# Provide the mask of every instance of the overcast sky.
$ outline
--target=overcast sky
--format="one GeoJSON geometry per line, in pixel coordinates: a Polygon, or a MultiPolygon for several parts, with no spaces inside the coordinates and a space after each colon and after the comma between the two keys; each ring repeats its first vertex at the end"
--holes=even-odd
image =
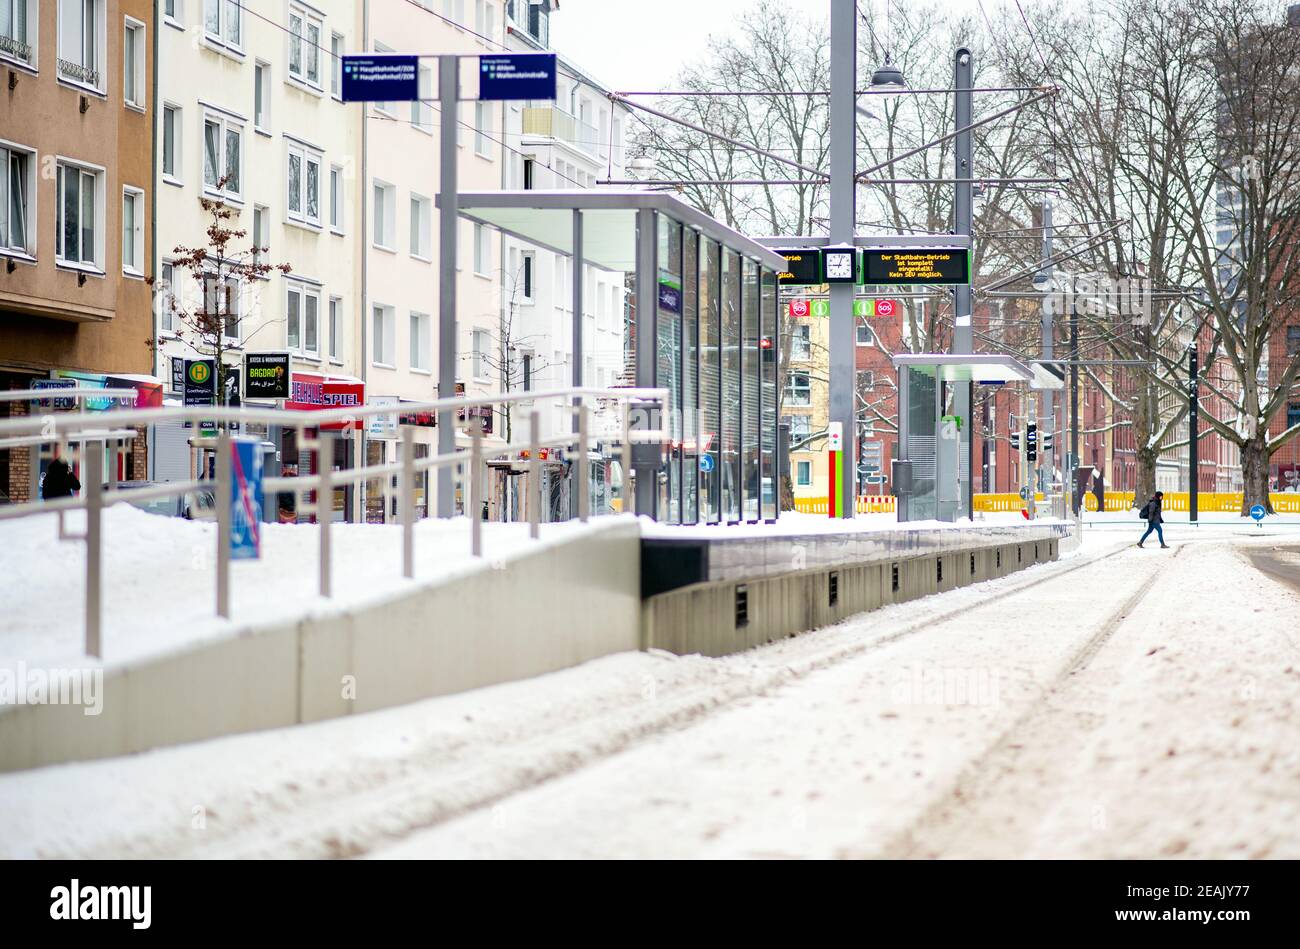
{"type": "MultiPolygon", "coordinates": [[[[562,0],[551,22],[553,45],[596,79],[615,91],[632,91],[662,88],[675,77],[681,66],[706,54],[708,35],[734,32],[736,21],[756,0],[562,0]]],[[[828,16],[830,0],[786,0],[788,7],[828,16]]],[[[927,6],[948,7],[964,11],[977,9],[977,0],[932,0],[927,6]]],[[[859,0],[859,7],[870,17],[884,16],[886,0],[859,0]]],[[[1002,0],[982,0],[990,13],[1002,0]]]]}

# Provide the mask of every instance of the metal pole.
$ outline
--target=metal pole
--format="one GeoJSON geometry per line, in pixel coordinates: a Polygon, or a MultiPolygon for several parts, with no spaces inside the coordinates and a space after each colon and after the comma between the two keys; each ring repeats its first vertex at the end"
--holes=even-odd
{"type": "Polygon", "coordinates": [[[578,463],[577,468],[578,490],[578,519],[585,523],[588,519],[590,503],[589,496],[588,422],[588,408],[584,401],[578,406],[577,413],[578,437],[578,463]]]}
{"type": "Polygon", "coordinates": [[[471,419],[471,441],[469,471],[469,514],[471,525],[471,556],[482,557],[482,474],[481,470],[482,458],[482,417],[476,416],[471,419]]]}
{"type": "Polygon", "coordinates": [[[401,485],[400,489],[401,509],[401,520],[403,536],[403,576],[408,579],[414,578],[414,491],[415,475],[413,430],[408,424],[401,427],[401,485]]]}
{"type": "MultiPolygon", "coordinates": [[[[831,11],[830,169],[831,173],[829,239],[831,244],[848,245],[853,244],[856,219],[856,23],[857,13],[855,0],[832,0],[831,11]]],[[[829,367],[829,416],[831,421],[840,423],[844,441],[841,458],[856,458],[857,418],[855,400],[856,364],[856,331],[853,310],[854,286],[849,283],[837,283],[830,286],[829,367]]],[[[842,478],[838,509],[839,517],[849,519],[855,516],[855,478],[842,478]]]]}
{"type": "Polygon", "coordinates": [[[216,611],[218,616],[227,620],[230,616],[230,563],[232,500],[231,440],[228,427],[223,425],[218,428],[215,467],[215,485],[217,520],[216,583],[216,611]]]}
{"type": "Polygon", "coordinates": [[[1079,402],[1078,369],[1079,349],[1077,305],[1072,305],[1070,321],[1070,340],[1071,354],[1070,377],[1070,415],[1071,419],[1070,450],[1072,465],[1070,473],[1071,483],[1072,513],[1076,515],[1081,514],[1082,498],[1076,473],[1081,466],[1079,442],[1079,402]]]}
{"type": "MultiPolygon", "coordinates": [[[[572,259],[573,271],[572,304],[573,315],[572,328],[572,338],[573,364],[571,368],[572,385],[576,388],[582,387],[584,376],[583,370],[584,282],[583,214],[581,210],[574,208],[572,216],[572,259]]],[[[578,493],[581,489],[577,487],[569,496],[575,503],[579,500],[578,493]]],[[[576,413],[572,421],[573,431],[577,431],[579,422],[576,413]]],[[[575,406],[581,404],[581,396],[575,396],[573,402],[575,406]]]]}
{"type": "MultiPolygon", "coordinates": [[[[648,207],[637,211],[636,352],[636,377],[638,387],[648,388],[657,386],[657,322],[658,276],[657,245],[658,213],[648,207]]],[[[661,444],[639,443],[630,450],[636,468],[633,484],[635,496],[635,511],[657,519],[658,482],[662,453],[661,444]]],[[[648,423],[653,413],[647,411],[643,413],[648,423]]]]}
{"type": "Polygon", "coordinates": [[[535,407],[529,414],[529,444],[528,490],[529,530],[530,538],[537,539],[539,535],[541,500],[541,477],[539,433],[540,415],[535,407]]]}
{"type": "MultiPolygon", "coordinates": [[[[439,94],[441,113],[440,134],[439,317],[438,399],[449,399],[455,397],[457,331],[456,268],[458,219],[457,148],[458,102],[458,57],[452,53],[439,56],[439,94]]],[[[453,512],[452,471],[449,465],[438,467],[436,509],[438,518],[450,518],[453,512]]],[[[447,408],[438,413],[438,454],[447,455],[455,451],[454,412],[447,408]]]]}
{"type": "Polygon", "coordinates": [[[630,406],[629,402],[624,402],[622,416],[622,443],[621,447],[623,475],[623,513],[636,513],[637,507],[633,490],[634,484],[632,462],[632,448],[630,440],[630,406]]]}
{"type": "Polygon", "coordinates": [[[102,447],[99,442],[90,441],[83,444],[83,459],[82,472],[86,494],[87,523],[85,536],[86,546],[85,639],[85,650],[87,654],[102,659],[102,508],[102,447]]]}
{"type": "Polygon", "coordinates": [[[331,571],[331,534],[333,499],[332,472],[332,457],[327,459],[324,447],[327,440],[324,432],[318,431],[316,439],[318,486],[315,510],[319,533],[319,595],[328,598],[332,596],[331,571]]]}
{"type": "Polygon", "coordinates": [[[1189,519],[1193,524],[1199,520],[1199,447],[1198,443],[1199,425],[1199,357],[1197,340],[1193,339],[1189,353],[1189,519]]]}
{"type": "MultiPolygon", "coordinates": [[[[955,138],[954,233],[970,237],[973,227],[973,134],[970,128],[973,111],[973,59],[970,49],[962,47],[954,55],[954,99],[956,134],[955,138]]],[[[972,404],[974,383],[956,384],[954,403],[956,414],[963,420],[958,432],[958,485],[961,508],[966,517],[973,519],[973,433],[972,404]],[[960,469],[962,460],[965,464],[966,473],[963,479],[960,469]]],[[[972,288],[970,282],[955,286],[954,305],[955,322],[952,351],[957,354],[969,354],[974,352],[972,316],[973,311],[972,288]]]]}
{"type": "MultiPolygon", "coordinates": [[[[1042,299],[1041,330],[1041,353],[1043,359],[1054,359],[1054,327],[1055,303],[1052,293],[1054,289],[1054,266],[1051,262],[1053,235],[1053,206],[1050,198],[1044,198],[1042,205],[1043,242],[1042,255],[1046,265],[1043,270],[1048,276],[1048,293],[1042,299]]],[[[1049,453],[1043,450],[1044,434],[1056,430],[1054,394],[1051,390],[1044,390],[1042,394],[1037,421],[1038,427],[1038,469],[1034,483],[1035,491],[1041,482],[1041,473],[1044,465],[1050,465],[1056,448],[1056,438],[1053,439],[1053,451],[1049,453]]]]}

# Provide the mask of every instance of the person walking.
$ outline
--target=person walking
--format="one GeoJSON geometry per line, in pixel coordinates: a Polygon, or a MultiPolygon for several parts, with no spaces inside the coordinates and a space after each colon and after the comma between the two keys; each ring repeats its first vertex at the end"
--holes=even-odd
{"type": "Polygon", "coordinates": [[[1162,508],[1163,492],[1157,491],[1148,501],[1138,514],[1149,523],[1147,529],[1137,544],[1139,548],[1143,547],[1145,539],[1154,531],[1156,532],[1162,549],[1168,549],[1168,545],[1164,542],[1162,526],[1162,508]]]}
{"type": "Polygon", "coordinates": [[[81,489],[81,483],[66,461],[60,456],[57,446],[54,451],[54,457],[49,464],[40,485],[41,498],[45,500],[70,496],[81,489]]]}

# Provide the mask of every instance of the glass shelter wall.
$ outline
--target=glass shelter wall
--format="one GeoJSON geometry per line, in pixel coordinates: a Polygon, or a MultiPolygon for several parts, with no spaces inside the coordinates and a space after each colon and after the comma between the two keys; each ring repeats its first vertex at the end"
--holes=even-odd
{"type": "Polygon", "coordinates": [[[777,336],[776,273],[661,213],[654,236],[657,277],[654,385],[670,391],[663,423],[667,438],[656,493],[658,518],[671,523],[732,523],[776,518],[777,336]]]}

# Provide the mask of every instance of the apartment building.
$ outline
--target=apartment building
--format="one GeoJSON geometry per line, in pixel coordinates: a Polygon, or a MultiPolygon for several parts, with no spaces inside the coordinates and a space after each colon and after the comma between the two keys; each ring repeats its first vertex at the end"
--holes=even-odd
{"type": "MultiPolygon", "coordinates": [[[[136,404],[152,405],[160,395],[152,370],[149,272],[154,192],[151,165],[154,5],[152,0],[8,0],[0,6],[0,265],[0,389],[21,389],[49,385],[135,387],[140,394],[136,404]]],[[[39,478],[50,457],[47,448],[0,449],[0,503],[25,501],[37,497],[39,478]]],[[[144,477],[147,449],[142,435],[116,460],[119,477],[144,477]]],[[[0,417],[28,412],[27,403],[0,403],[0,417]]]]}

